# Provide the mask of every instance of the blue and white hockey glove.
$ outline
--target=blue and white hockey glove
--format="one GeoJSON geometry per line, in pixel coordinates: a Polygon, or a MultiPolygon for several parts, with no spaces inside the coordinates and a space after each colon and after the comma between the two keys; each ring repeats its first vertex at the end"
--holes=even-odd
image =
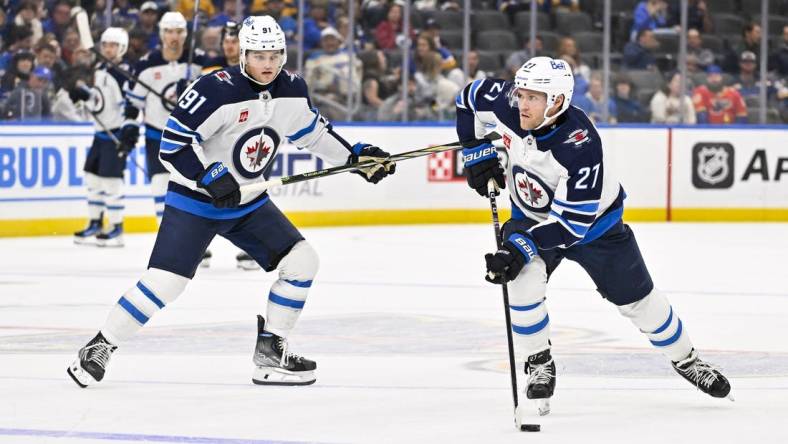
{"type": "Polygon", "coordinates": [[[375,146],[369,144],[357,143],[352,148],[352,152],[348,160],[349,164],[372,160],[376,162],[372,165],[354,170],[353,173],[361,175],[366,181],[375,184],[387,176],[394,174],[396,167],[396,163],[386,160],[391,154],[375,146]]]}
{"type": "Polygon", "coordinates": [[[502,244],[501,248],[494,254],[490,253],[485,255],[487,274],[484,278],[489,282],[497,284],[502,284],[514,280],[526,264],[530,263],[538,254],[538,250],[535,242],[532,236],[527,232],[515,232],[502,244]]]}
{"type": "Polygon", "coordinates": [[[240,186],[236,180],[229,171],[228,167],[220,162],[215,162],[207,168],[196,178],[196,182],[199,187],[204,189],[208,192],[212,199],[212,205],[218,208],[238,208],[241,198],[240,186]]]}
{"type": "Polygon", "coordinates": [[[133,150],[137,143],[139,138],[140,128],[136,122],[127,121],[122,126],[119,135],[120,145],[117,147],[118,151],[118,157],[125,159],[132,150],[133,150]]]}
{"type": "Polygon", "coordinates": [[[482,139],[463,143],[464,148],[462,152],[464,164],[464,172],[469,186],[482,196],[487,196],[487,189],[490,179],[494,179],[499,188],[505,188],[505,184],[504,171],[500,164],[496,149],[487,139],[482,139]]]}

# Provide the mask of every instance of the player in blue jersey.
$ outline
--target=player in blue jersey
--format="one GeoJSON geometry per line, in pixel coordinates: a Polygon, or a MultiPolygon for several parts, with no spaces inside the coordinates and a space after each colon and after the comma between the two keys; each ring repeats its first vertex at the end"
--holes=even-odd
{"type": "MultiPolygon", "coordinates": [[[[123,176],[125,169],[125,157],[119,155],[116,143],[122,125],[125,101],[123,91],[125,79],[118,69],[103,62],[95,69],[91,86],[80,82],[70,88],[69,95],[75,103],[81,102],[94,118],[95,135],[84,166],[88,206],[89,224],[85,229],[74,233],[74,241],[78,244],[94,243],[100,246],[113,246],[118,247],[123,245],[123,176]],[[108,230],[102,231],[105,209],[111,226],[108,230]]],[[[123,69],[128,70],[126,64],[121,62],[128,47],[128,35],[124,28],[109,27],[103,32],[100,41],[100,50],[103,56],[123,69]]]]}
{"type": "Polygon", "coordinates": [[[266,193],[242,194],[241,186],[265,180],[278,150],[285,139],[320,156],[333,165],[375,160],[372,165],[355,171],[368,182],[375,183],[394,172],[395,166],[381,148],[362,143],[350,144],[337,134],[330,123],[312,107],[304,79],[282,70],[286,60],[285,34],[271,16],[246,18],[239,34],[241,49],[241,64],[202,77],[182,94],[163,131],[160,158],[171,174],[162,221],[146,272],[134,286],[125,292],[111,311],[99,333],[80,352],[67,372],[79,386],[84,387],[102,379],[111,355],[120,343],[133,335],[157,312],[179,296],[193,276],[204,251],[215,236],[220,235],[250,254],[266,272],[278,269],[279,275],[268,295],[266,318],[258,315],[257,342],[253,358],[255,366],[252,381],[257,384],[304,385],[315,382],[316,362],[290,353],[287,338],[300,314],[318,268],[318,256],[298,230],[274,204],[266,193]]]}
{"type": "Polygon", "coordinates": [[[520,350],[528,357],[525,370],[528,375],[527,398],[541,400],[540,413],[549,412],[549,400],[555,388],[555,366],[550,352],[549,329],[550,325],[545,299],[546,285],[551,274],[564,258],[580,263],[592,279],[603,297],[612,303],[643,332],[653,345],[669,358],[677,372],[704,392],[716,397],[728,397],[731,385],[716,368],[701,360],[679,318],[664,295],[654,287],[632,231],[622,220],[625,192],[612,171],[611,158],[604,153],[601,140],[593,124],[582,110],[570,105],[574,84],[572,73],[566,62],[545,57],[535,57],[526,62],[517,72],[513,83],[494,79],[476,80],[464,88],[456,98],[457,114],[456,130],[463,145],[464,164],[469,186],[483,196],[487,195],[488,182],[492,180],[501,188],[508,187],[512,205],[512,218],[504,224],[502,231],[502,249],[486,256],[487,280],[494,283],[509,282],[512,328],[520,350]],[[502,168],[497,151],[486,136],[492,130],[501,135],[507,157],[502,168]]]}

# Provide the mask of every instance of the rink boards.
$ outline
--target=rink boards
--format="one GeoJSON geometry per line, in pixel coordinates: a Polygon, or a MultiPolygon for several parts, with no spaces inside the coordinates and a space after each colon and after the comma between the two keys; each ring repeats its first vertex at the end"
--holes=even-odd
{"type": "MultiPolygon", "coordinates": [[[[788,221],[788,146],[784,143],[787,126],[706,126],[680,127],[619,125],[599,128],[605,147],[614,158],[614,169],[628,193],[625,218],[634,221],[788,221]]],[[[401,162],[395,176],[373,187],[351,173],[296,184],[270,191],[274,200],[299,226],[377,224],[483,222],[489,218],[486,200],[480,198],[465,185],[458,156],[452,152],[401,162]]],[[[87,212],[82,167],[93,136],[91,125],[17,125],[0,125],[0,236],[70,233],[84,224],[87,212]]],[[[351,142],[361,141],[376,144],[392,153],[456,141],[456,134],[452,125],[384,125],[353,124],[337,126],[338,132],[351,142]]],[[[126,175],[126,230],[131,231],[149,231],[154,230],[153,203],[142,169],[145,165],[144,150],[137,148],[130,157],[126,175]]],[[[310,153],[285,144],[280,149],[271,171],[271,177],[301,173],[329,166],[310,153]]]]}

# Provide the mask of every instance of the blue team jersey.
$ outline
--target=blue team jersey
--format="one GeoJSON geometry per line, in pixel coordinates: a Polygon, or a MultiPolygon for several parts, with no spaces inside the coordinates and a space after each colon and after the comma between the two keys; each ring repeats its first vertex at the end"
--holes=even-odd
{"type": "Polygon", "coordinates": [[[549,126],[533,131],[520,129],[518,108],[510,104],[507,92],[513,87],[512,83],[497,79],[475,80],[463,89],[456,98],[457,116],[457,132],[462,142],[483,138],[492,131],[501,135],[506,152],[507,188],[511,197],[513,218],[531,220],[537,223],[530,230],[540,249],[567,248],[579,243],[587,243],[599,237],[620,219],[623,211],[624,190],[610,168],[610,161],[604,154],[602,142],[594,125],[581,109],[571,106],[549,126]]]}

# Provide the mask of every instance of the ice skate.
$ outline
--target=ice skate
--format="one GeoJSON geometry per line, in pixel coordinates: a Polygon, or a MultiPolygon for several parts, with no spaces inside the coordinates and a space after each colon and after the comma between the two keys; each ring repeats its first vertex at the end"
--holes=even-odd
{"type": "Polygon", "coordinates": [[[258,335],[253,360],[256,367],[253,375],[252,382],[259,385],[309,385],[316,381],[314,373],[316,366],[315,362],[291,353],[287,349],[287,340],[270,332],[265,331],[265,319],[258,314],[258,335]]]}
{"type": "Polygon", "coordinates": [[[550,349],[548,349],[533,355],[529,356],[525,367],[525,371],[528,376],[526,392],[526,397],[534,401],[539,416],[543,416],[550,413],[550,399],[553,395],[556,382],[556,371],[555,364],[550,353],[550,349]]]}
{"type": "Polygon", "coordinates": [[[697,352],[693,349],[687,358],[678,362],[671,363],[675,370],[685,379],[691,383],[704,393],[716,398],[723,398],[727,397],[733,400],[730,396],[731,387],[729,382],[716,367],[700,359],[697,352]]]}
{"type": "Polygon", "coordinates": [[[90,219],[88,227],[80,231],[74,232],[74,243],[79,245],[92,244],[96,242],[96,236],[101,233],[102,227],[102,219],[101,218],[97,219],[90,219]]]}
{"type": "Polygon", "coordinates": [[[96,242],[99,247],[124,247],[123,230],[123,224],[119,223],[114,225],[112,230],[105,232],[99,233],[96,237],[96,242]]]}
{"type": "Polygon", "coordinates": [[[212,254],[210,250],[206,250],[203,254],[202,258],[199,264],[200,269],[201,268],[209,268],[212,256],[212,254]]]}
{"type": "Polygon", "coordinates": [[[237,263],[237,267],[244,270],[251,271],[260,269],[259,264],[247,253],[242,251],[238,253],[236,257],[237,263]]]}
{"type": "Polygon", "coordinates": [[[118,347],[112,344],[99,332],[90,342],[78,351],[78,358],[71,364],[67,370],[68,375],[73,379],[76,384],[83,388],[101,381],[105,374],[106,369],[112,354],[118,347]]]}

